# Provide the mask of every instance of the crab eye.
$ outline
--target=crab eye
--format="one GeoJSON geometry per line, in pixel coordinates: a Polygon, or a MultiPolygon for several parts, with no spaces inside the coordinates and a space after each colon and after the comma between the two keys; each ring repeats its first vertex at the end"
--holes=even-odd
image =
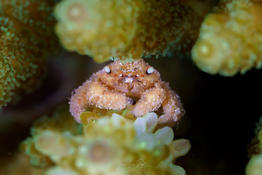
{"type": "Polygon", "coordinates": [[[110,66],[105,66],[104,69],[105,72],[110,73],[111,71],[109,67],[110,66]]]}
{"type": "Polygon", "coordinates": [[[152,74],[154,72],[154,68],[153,67],[149,67],[146,72],[148,74],[152,74]]]}

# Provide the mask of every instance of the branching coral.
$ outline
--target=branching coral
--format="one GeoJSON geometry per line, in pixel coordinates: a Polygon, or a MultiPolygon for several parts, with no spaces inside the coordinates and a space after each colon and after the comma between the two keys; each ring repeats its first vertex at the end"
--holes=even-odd
{"type": "Polygon", "coordinates": [[[154,55],[166,55],[171,48],[175,48],[181,51],[191,48],[192,42],[196,39],[201,21],[202,17],[191,8],[188,4],[178,0],[116,0],[112,1],[104,0],[65,0],[56,6],[55,14],[58,20],[56,31],[64,47],[71,51],[76,51],[81,54],[92,55],[97,62],[102,62],[107,60],[111,57],[116,57],[121,59],[128,58],[133,58],[137,59],[143,56],[154,55]]]}
{"type": "Polygon", "coordinates": [[[7,105],[8,103],[16,101],[21,93],[29,93],[38,87],[45,74],[45,57],[58,48],[54,47],[57,42],[52,28],[54,23],[51,13],[51,3],[45,3],[48,1],[17,1],[1,0],[0,5],[1,6],[0,21],[1,26],[0,31],[0,42],[1,46],[0,51],[0,108],[7,105]]]}
{"type": "MultiPolygon", "coordinates": [[[[23,146],[27,151],[31,150],[30,155],[31,159],[35,156],[41,156],[50,160],[52,164],[45,165],[47,175],[69,174],[82,175],[95,175],[112,174],[131,175],[136,174],[151,175],[155,174],[162,175],[185,175],[185,169],[173,163],[175,159],[186,154],[190,148],[190,144],[188,140],[184,139],[180,139],[173,141],[174,134],[171,128],[167,127],[160,129],[156,129],[157,121],[157,117],[155,113],[150,113],[145,116],[136,120],[135,123],[131,120],[126,119],[119,115],[113,113],[112,117],[103,117],[98,119],[94,122],[84,125],[83,134],[74,135],[72,132],[61,129],[52,130],[48,128],[50,121],[44,123],[45,119],[38,123],[41,125],[35,125],[33,130],[37,130],[29,140],[33,140],[29,145],[27,140],[23,146]],[[41,126],[43,123],[44,127],[41,126]]],[[[63,125],[58,125],[57,128],[63,127],[63,125]]]]}
{"type": "Polygon", "coordinates": [[[144,115],[149,112],[163,110],[163,115],[160,116],[159,121],[160,124],[167,124],[172,125],[177,122],[184,115],[184,111],[178,95],[170,89],[169,85],[160,79],[160,75],[154,68],[147,64],[143,59],[131,62],[124,62],[116,61],[106,66],[95,74],[81,86],[77,89],[71,98],[70,103],[70,111],[77,121],[80,122],[80,116],[82,112],[89,109],[96,108],[108,110],[122,110],[126,108],[129,108],[134,116],[137,117],[144,115]]]}
{"type": "Polygon", "coordinates": [[[192,51],[192,55],[193,59],[200,69],[211,74],[215,74],[218,73],[225,76],[232,76],[239,72],[243,74],[252,67],[261,68],[262,64],[262,56],[261,58],[262,50],[261,46],[262,44],[262,20],[261,22],[262,14],[262,1],[258,0],[232,0],[228,1],[222,1],[221,6],[215,13],[212,13],[207,16],[201,27],[199,38],[192,51]]]}

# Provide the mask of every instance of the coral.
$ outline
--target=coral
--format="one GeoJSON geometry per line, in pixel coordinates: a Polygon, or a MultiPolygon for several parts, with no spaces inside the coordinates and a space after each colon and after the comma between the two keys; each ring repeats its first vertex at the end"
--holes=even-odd
{"type": "Polygon", "coordinates": [[[55,15],[58,21],[56,28],[56,32],[65,48],[71,51],[76,51],[81,54],[90,55],[98,62],[103,62],[107,60],[111,57],[115,57],[121,59],[129,58],[138,59],[144,56],[157,55],[167,55],[172,48],[180,51],[189,50],[193,42],[197,38],[198,30],[202,20],[202,14],[197,13],[190,5],[190,3],[186,3],[180,0],[117,0],[113,1],[103,0],[65,0],[58,4],[55,10],[55,15]]]}
{"type": "Polygon", "coordinates": [[[262,171],[262,154],[257,155],[253,156],[249,162],[247,167],[246,170],[246,175],[261,175],[262,171]]]}
{"type": "Polygon", "coordinates": [[[11,102],[15,102],[20,98],[20,94],[29,93],[36,89],[40,84],[46,72],[46,56],[58,48],[54,46],[58,43],[53,31],[52,30],[54,23],[51,13],[52,6],[50,2],[48,8],[45,0],[35,2],[33,1],[17,1],[1,0],[0,5],[1,6],[0,21],[1,26],[0,31],[0,42],[1,46],[0,51],[0,108],[11,102]]]}
{"type": "MultiPolygon", "coordinates": [[[[46,131],[50,132],[70,134],[70,135],[74,136],[78,135],[82,133],[81,128],[82,130],[81,126],[76,123],[72,118],[69,112],[68,111],[68,107],[64,106],[60,106],[52,115],[48,116],[44,116],[36,121],[33,126],[31,130],[31,135],[32,133],[33,138],[29,138],[25,140],[21,146],[25,153],[30,157],[30,161],[32,165],[43,168],[46,167],[53,165],[53,164],[49,157],[45,156],[42,155],[37,148],[35,144],[35,140],[34,138],[38,135],[46,131]]],[[[59,144],[54,139],[54,142],[48,142],[51,140],[40,140],[43,144],[47,144],[52,150],[52,148],[56,149],[57,148],[56,152],[58,152],[63,149],[63,145],[59,144]],[[51,144],[56,144],[56,146],[55,146],[51,144]]]]}
{"type": "Polygon", "coordinates": [[[23,28],[23,32],[29,32],[34,34],[38,36],[38,40],[42,40],[42,41],[38,43],[41,48],[55,49],[56,46],[57,48],[57,42],[53,42],[56,40],[55,33],[52,31],[55,29],[53,29],[55,22],[53,15],[53,8],[55,4],[55,0],[11,0],[13,1],[7,0],[1,0],[2,9],[5,16],[7,16],[13,19],[23,28]]]}
{"type": "Polygon", "coordinates": [[[182,105],[178,96],[175,92],[170,89],[169,85],[160,79],[160,75],[154,68],[147,64],[144,60],[141,59],[136,61],[131,62],[125,61],[127,62],[116,61],[106,66],[100,71],[92,75],[90,79],[83,83],[83,85],[76,89],[70,100],[70,111],[76,120],[80,123],[80,114],[86,110],[92,110],[92,108],[96,108],[108,110],[123,110],[128,107],[132,112],[132,114],[136,117],[144,115],[149,112],[158,111],[162,105],[163,113],[159,119],[159,124],[167,124],[172,125],[177,122],[183,116],[184,112],[182,105]]]}
{"type": "Polygon", "coordinates": [[[256,136],[253,140],[254,144],[253,143],[251,148],[249,148],[250,155],[251,153],[251,158],[246,168],[246,174],[249,175],[258,175],[262,174],[262,118],[261,116],[260,120],[257,125],[256,132],[256,136]]]}
{"type": "Polygon", "coordinates": [[[220,7],[217,11],[208,15],[201,26],[200,35],[192,51],[192,56],[194,61],[199,68],[204,71],[211,74],[220,74],[224,76],[232,76],[239,72],[243,74],[248,70],[254,67],[261,68],[262,62],[261,54],[262,54],[261,46],[262,42],[262,24],[261,20],[262,14],[262,1],[254,0],[231,0],[229,1],[222,1],[220,7]]]}
{"type": "MultiPolygon", "coordinates": [[[[83,134],[72,134],[74,133],[63,129],[50,129],[49,124],[52,119],[51,117],[46,123],[44,118],[37,125],[34,125],[33,130],[38,130],[28,140],[32,140],[31,145],[24,141],[23,148],[30,148],[36,152],[31,152],[31,160],[34,156],[39,156],[43,158],[48,158],[52,164],[47,165],[43,161],[47,175],[69,174],[80,175],[89,175],[118,174],[127,175],[136,174],[151,175],[155,174],[162,175],[185,175],[185,170],[181,167],[174,164],[175,159],[186,154],[190,149],[190,144],[188,140],[184,139],[178,139],[173,141],[174,133],[170,127],[165,127],[160,129],[156,129],[157,121],[157,115],[154,113],[149,113],[141,118],[139,118],[134,122],[117,114],[113,114],[110,118],[105,116],[83,126],[83,134]],[[31,148],[33,144],[34,149],[31,148]]],[[[64,127],[62,123],[55,128],[64,127]]],[[[69,112],[66,116],[70,119],[69,112]]]]}
{"type": "MultiPolygon", "coordinates": [[[[24,37],[20,31],[15,30],[16,25],[12,19],[5,17],[0,17],[1,28],[0,29],[0,44],[1,42],[0,54],[0,107],[5,105],[10,102],[15,100],[21,92],[21,91],[30,92],[40,85],[42,75],[45,73],[45,60],[41,58],[36,58],[40,53],[40,49],[33,45],[31,41],[24,37]]],[[[33,41],[36,38],[32,38],[33,41]]]]}

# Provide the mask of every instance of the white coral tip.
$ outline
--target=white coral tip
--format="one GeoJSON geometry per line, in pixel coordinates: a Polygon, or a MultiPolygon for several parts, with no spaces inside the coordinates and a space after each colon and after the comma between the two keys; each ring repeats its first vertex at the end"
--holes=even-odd
{"type": "Polygon", "coordinates": [[[153,112],[151,113],[147,113],[144,117],[146,121],[146,130],[149,132],[153,132],[153,131],[155,128],[157,124],[158,120],[157,114],[153,112]]]}
{"type": "Polygon", "coordinates": [[[119,126],[122,120],[125,119],[120,115],[115,113],[113,114],[112,115],[112,119],[113,123],[115,126],[119,126]]]}
{"type": "Polygon", "coordinates": [[[156,145],[156,139],[154,135],[149,133],[145,133],[141,135],[136,138],[138,139],[140,148],[150,150],[154,149],[156,145]]]}
{"type": "Polygon", "coordinates": [[[185,175],[186,173],[184,169],[180,166],[179,166],[172,164],[171,163],[170,167],[172,174],[173,175],[185,175]]]}
{"type": "Polygon", "coordinates": [[[148,113],[144,116],[139,118],[138,117],[134,123],[134,125],[137,135],[140,135],[145,132],[153,132],[153,131],[155,128],[157,124],[158,118],[157,120],[157,115],[154,113],[148,113]]]}
{"type": "Polygon", "coordinates": [[[174,135],[173,130],[169,127],[166,127],[162,128],[156,131],[155,136],[157,141],[162,145],[163,145],[171,143],[174,137],[174,135]]]}
{"type": "Polygon", "coordinates": [[[189,151],[191,149],[191,145],[189,140],[185,139],[180,139],[173,141],[172,146],[172,153],[174,157],[175,158],[186,155],[189,151]]]}
{"type": "Polygon", "coordinates": [[[137,118],[134,123],[134,127],[136,132],[137,137],[138,136],[144,133],[145,133],[146,129],[146,123],[144,118],[137,118]]]}
{"type": "Polygon", "coordinates": [[[46,175],[77,175],[79,174],[69,169],[65,169],[58,167],[54,167],[56,168],[49,169],[46,173],[46,175]]]}

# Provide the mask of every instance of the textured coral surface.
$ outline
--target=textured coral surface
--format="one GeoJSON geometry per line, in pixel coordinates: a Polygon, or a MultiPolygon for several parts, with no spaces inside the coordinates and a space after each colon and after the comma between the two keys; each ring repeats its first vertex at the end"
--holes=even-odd
{"type": "Polygon", "coordinates": [[[0,0],[0,22],[1,26],[0,31],[0,46],[1,44],[0,53],[0,108],[7,105],[8,103],[17,101],[20,97],[20,93],[30,93],[38,87],[45,74],[46,65],[46,61],[45,57],[56,50],[57,41],[53,31],[54,22],[54,18],[52,18],[52,1],[45,0],[37,1],[33,0],[27,1],[21,1],[15,0],[11,1],[7,0],[0,0]]]}
{"type": "Polygon", "coordinates": [[[170,89],[169,85],[161,80],[159,72],[156,70],[142,59],[131,62],[125,61],[127,62],[116,61],[106,66],[101,70],[91,76],[90,79],[83,83],[83,85],[76,89],[70,100],[70,111],[77,121],[80,122],[80,116],[82,112],[96,108],[108,110],[121,110],[128,108],[135,117],[139,117],[149,112],[163,110],[163,115],[160,116],[159,123],[172,125],[177,122],[183,116],[184,112],[179,96],[175,92],[170,89]]]}
{"type": "Polygon", "coordinates": [[[185,171],[182,167],[173,164],[175,159],[186,154],[190,148],[190,144],[188,140],[184,139],[178,139],[173,141],[174,134],[171,128],[167,127],[156,129],[157,121],[157,115],[153,113],[149,113],[143,117],[138,119],[134,122],[119,115],[115,114],[109,117],[102,117],[93,122],[83,126],[83,133],[74,131],[81,131],[81,127],[74,122],[67,111],[63,112],[67,108],[60,108],[52,118],[44,118],[38,121],[33,127],[32,132],[32,136],[23,143],[22,148],[30,158],[34,166],[45,168],[47,175],[74,174],[72,175],[99,175],[110,174],[114,175],[118,174],[125,175],[141,174],[146,175],[184,175],[185,171]]]}
{"type": "Polygon", "coordinates": [[[111,57],[116,57],[121,59],[128,58],[138,59],[142,56],[157,55],[167,55],[169,51],[172,47],[180,51],[190,49],[193,41],[196,39],[203,14],[197,13],[191,6],[191,2],[183,2],[179,0],[116,0],[112,1],[106,0],[65,0],[57,5],[55,12],[58,22],[56,27],[56,31],[61,41],[65,48],[71,51],[76,51],[81,54],[92,55],[97,62],[102,62],[107,60],[111,57]]]}
{"type": "Polygon", "coordinates": [[[217,11],[208,15],[207,16],[201,27],[199,38],[192,51],[193,60],[199,68],[208,73],[213,74],[217,73],[226,76],[232,76],[239,72],[243,74],[248,70],[254,67],[257,68],[261,68],[262,64],[262,22],[261,20],[262,16],[262,0],[231,0],[229,1],[222,1],[220,7],[217,11]]]}

